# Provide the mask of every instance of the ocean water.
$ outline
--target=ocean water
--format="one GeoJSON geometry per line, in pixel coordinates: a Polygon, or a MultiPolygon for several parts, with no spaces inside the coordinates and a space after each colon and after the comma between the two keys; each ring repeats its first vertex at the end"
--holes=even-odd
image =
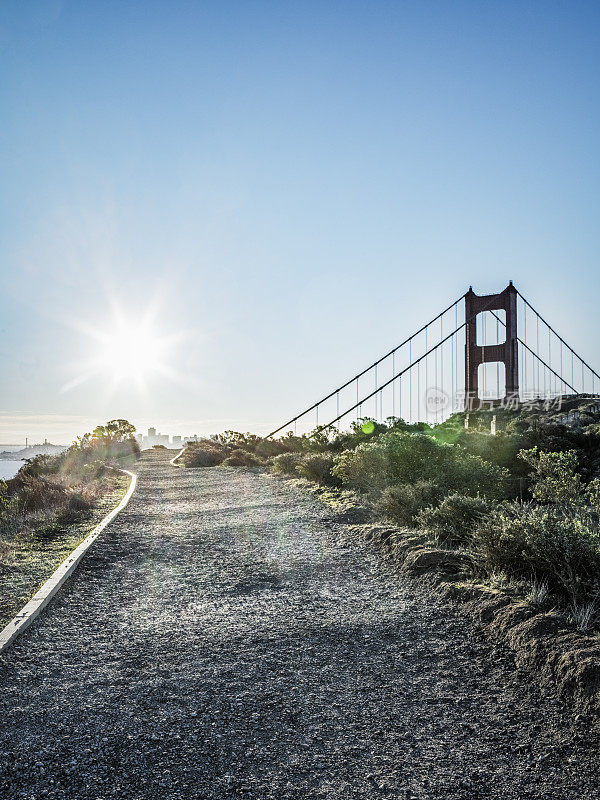
{"type": "Polygon", "coordinates": [[[20,467],[23,465],[23,461],[11,460],[0,460],[0,480],[7,480],[15,476],[20,467]]]}
{"type": "MultiPolygon", "coordinates": [[[[21,466],[23,465],[23,461],[3,460],[0,459],[0,480],[6,480],[14,477],[21,466]]],[[[24,445],[4,445],[0,443],[0,452],[12,452],[21,449],[24,445]]]]}

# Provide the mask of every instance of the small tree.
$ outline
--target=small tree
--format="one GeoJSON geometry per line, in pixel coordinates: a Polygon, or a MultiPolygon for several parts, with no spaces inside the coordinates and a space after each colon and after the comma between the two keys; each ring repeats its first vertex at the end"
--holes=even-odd
{"type": "Polygon", "coordinates": [[[131,423],[124,419],[115,419],[108,422],[104,425],[97,426],[92,433],[91,438],[93,440],[102,441],[108,444],[111,443],[127,441],[132,439],[136,429],[131,423]]]}

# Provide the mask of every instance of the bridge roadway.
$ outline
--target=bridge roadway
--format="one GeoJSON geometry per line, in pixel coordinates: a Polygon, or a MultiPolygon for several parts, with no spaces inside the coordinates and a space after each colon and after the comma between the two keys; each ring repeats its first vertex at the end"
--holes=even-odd
{"type": "Polygon", "coordinates": [[[588,723],[515,676],[509,658],[495,651],[460,617],[434,603],[366,547],[349,547],[323,507],[287,483],[266,475],[231,469],[175,470],[162,455],[146,454],[141,461],[139,487],[129,506],[98,540],[71,581],[42,616],[7,653],[0,668],[0,796],[4,798],[91,800],[245,797],[254,800],[297,798],[503,798],[599,798],[598,742],[588,723]]]}

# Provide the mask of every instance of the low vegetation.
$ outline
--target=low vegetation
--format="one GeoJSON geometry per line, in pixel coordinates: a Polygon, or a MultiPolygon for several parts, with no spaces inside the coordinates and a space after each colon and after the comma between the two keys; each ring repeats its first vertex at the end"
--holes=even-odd
{"type": "Polygon", "coordinates": [[[273,441],[231,431],[190,445],[184,454],[185,466],[237,465],[266,467],[276,474],[308,479],[330,490],[342,489],[359,497],[361,503],[398,526],[426,531],[439,546],[465,553],[465,563],[471,565],[471,579],[497,585],[499,581],[532,601],[563,610],[579,628],[598,626],[600,609],[600,423],[594,414],[583,414],[574,424],[564,425],[559,416],[531,407],[527,411],[497,410],[497,434],[490,434],[491,411],[470,415],[468,428],[461,413],[438,426],[410,425],[395,417],[384,423],[366,419],[355,423],[346,432],[323,428],[304,436],[289,435],[273,441]]]}
{"type": "Polygon", "coordinates": [[[13,479],[0,483],[0,626],[8,621],[46,579],[54,569],[114,504],[127,485],[127,478],[111,468],[132,464],[139,455],[139,447],[133,436],[135,428],[125,420],[113,420],[78,439],[63,454],[56,456],[37,456],[24,464],[13,479]]]}

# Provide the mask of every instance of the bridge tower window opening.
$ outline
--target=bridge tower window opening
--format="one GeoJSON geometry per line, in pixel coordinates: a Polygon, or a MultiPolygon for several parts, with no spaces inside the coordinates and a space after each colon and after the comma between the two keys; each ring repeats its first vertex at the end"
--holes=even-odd
{"type": "Polygon", "coordinates": [[[479,364],[478,371],[478,383],[482,388],[480,399],[483,401],[501,401],[506,396],[505,371],[499,368],[502,362],[494,361],[490,361],[479,364]]]}
{"type": "Polygon", "coordinates": [[[506,311],[503,309],[489,310],[478,313],[476,319],[477,337],[476,342],[478,346],[502,344],[506,341],[506,311]]]}

